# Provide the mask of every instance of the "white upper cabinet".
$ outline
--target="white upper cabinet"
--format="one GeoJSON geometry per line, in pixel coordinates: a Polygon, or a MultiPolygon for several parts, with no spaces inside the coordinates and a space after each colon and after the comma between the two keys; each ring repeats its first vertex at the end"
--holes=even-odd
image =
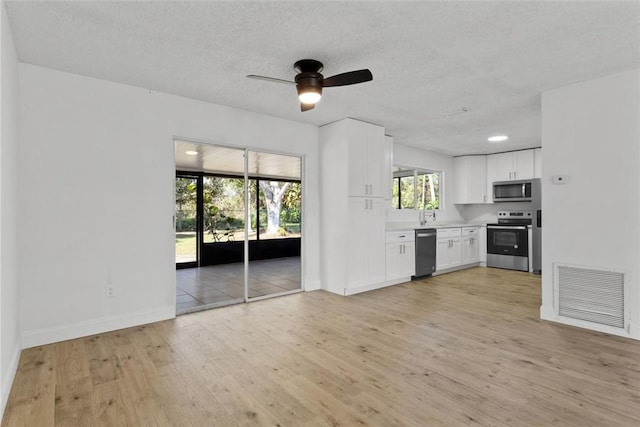
{"type": "Polygon", "coordinates": [[[382,189],[386,191],[385,196],[386,199],[391,200],[393,196],[392,195],[392,189],[393,167],[393,137],[385,135],[385,162],[384,177],[385,183],[382,189]]]}
{"type": "Polygon", "coordinates": [[[522,150],[513,152],[514,158],[514,179],[518,180],[525,179],[530,179],[534,177],[534,150],[522,150]]]}
{"type": "Polygon", "coordinates": [[[385,138],[384,127],[349,119],[347,131],[349,174],[349,195],[352,196],[389,198],[390,190],[389,168],[390,162],[389,145],[385,138]]]}
{"type": "Polygon", "coordinates": [[[454,158],[454,204],[479,204],[489,202],[487,195],[487,156],[481,155],[475,156],[463,156],[454,158]]]}
{"type": "Polygon", "coordinates": [[[538,148],[534,149],[534,178],[542,178],[542,150],[541,148],[538,148]]]}
{"type": "Polygon", "coordinates": [[[534,177],[534,150],[523,150],[511,152],[487,155],[487,188],[492,188],[493,182],[500,181],[504,181],[530,179],[534,177]]]}

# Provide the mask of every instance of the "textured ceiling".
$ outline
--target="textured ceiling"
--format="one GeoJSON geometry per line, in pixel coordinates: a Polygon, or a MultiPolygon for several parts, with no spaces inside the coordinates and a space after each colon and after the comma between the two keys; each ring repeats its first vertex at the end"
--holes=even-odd
{"type": "Polygon", "coordinates": [[[349,117],[381,124],[397,142],[449,154],[486,153],[540,146],[540,93],[573,82],[594,78],[640,66],[640,1],[610,1],[596,2],[528,1],[348,2],[103,2],[5,2],[20,61],[318,125],[349,117]],[[323,98],[315,109],[301,114],[294,87],[245,78],[250,73],[289,79],[294,78],[293,62],[308,57],[324,62],[325,76],[368,67],[375,77],[372,82],[346,87],[325,89],[323,98]],[[490,144],[485,139],[494,133],[507,133],[512,137],[508,143],[490,144]],[[467,107],[470,112],[446,117],[441,114],[467,107]]]}

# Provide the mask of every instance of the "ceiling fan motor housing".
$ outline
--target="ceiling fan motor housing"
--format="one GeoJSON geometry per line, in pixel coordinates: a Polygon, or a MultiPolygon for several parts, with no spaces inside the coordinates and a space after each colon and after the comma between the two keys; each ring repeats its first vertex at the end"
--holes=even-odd
{"type": "Polygon", "coordinates": [[[322,75],[315,73],[299,73],[295,78],[298,94],[299,95],[306,92],[314,92],[322,95],[322,75]]]}
{"type": "Polygon", "coordinates": [[[296,62],[294,65],[294,69],[299,72],[295,77],[298,94],[299,95],[306,92],[314,92],[322,95],[322,85],[323,75],[319,73],[323,68],[323,64],[317,60],[305,59],[296,62]]]}

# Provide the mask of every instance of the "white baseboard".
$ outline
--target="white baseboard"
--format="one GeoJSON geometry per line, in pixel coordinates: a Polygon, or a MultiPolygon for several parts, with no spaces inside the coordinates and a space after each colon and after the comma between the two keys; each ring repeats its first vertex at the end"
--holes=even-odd
{"type": "Polygon", "coordinates": [[[305,291],[311,291],[320,290],[321,288],[321,281],[319,280],[313,280],[315,281],[306,282],[305,285],[305,291]]]}
{"type": "Polygon", "coordinates": [[[541,305],[540,308],[540,318],[544,320],[556,320],[556,314],[554,309],[553,306],[547,306],[541,305]]]}
{"type": "MultiPolygon", "coordinates": [[[[467,264],[466,264],[453,267],[446,269],[440,270],[436,270],[432,275],[432,276],[436,276],[442,274],[458,271],[475,267],[480,266],[482,266],[480,262],[475,263],[467,264]]],[[[486,263],[485,266],[486,268],[486,263]]]]}
{"type": "Polygon", "coordinates": [[[630,322],[629,331],[631,338],[635,339],[640,340],[640,323],[638,323],[630,322]]]}
{"type": "Polygon", "coordinates": [[[173,305],[146,311],[121,315],[109,316],[63,325],[23,332],[22,337],[22,342],[23,348],[28,348],[106,332],[169,319],[175,318],[176,307],[173,305]]]}
{"type": "Polygon", "coordinates": [[[618,328],[578,319],[575,319],[557,315],[554,310],[547,307],[541,306],[540,311],[540,319],[561,324],[590,330],[633,339],[640,339],[638,331],[632,330],[638,326],[630,325],[629,330],[622,328],[618,328]]]}
{"type": "Polygon", "coordinates": [[[349,289],[349,288],[345,289],[344,294],[346,296],[353,295],[359,293],[365,292],[390,286],[402,283],[410,282],[412,277],[407,277],[405,278],[401,278],[383,282],[349,289]]]}
{"type": "Polygon", "coordinates": [[[7,372],[3,372],[2,375],[0,411],[0,420],[2,420],[13,382],[16,374],[21,353],[21,349],[18,342],[14,351],[7,372]]]}

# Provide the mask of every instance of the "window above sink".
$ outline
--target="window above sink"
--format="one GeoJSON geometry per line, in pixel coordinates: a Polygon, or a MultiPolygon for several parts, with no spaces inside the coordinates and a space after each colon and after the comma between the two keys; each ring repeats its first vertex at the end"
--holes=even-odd
{"type": "Polygon", "coordinates": [[[418,168],[395,164],[392,170],[392,208],[397,209],[430,210],[438,210],[440,207],[440,192],[441,172],[439,171],[418,168]]]}

